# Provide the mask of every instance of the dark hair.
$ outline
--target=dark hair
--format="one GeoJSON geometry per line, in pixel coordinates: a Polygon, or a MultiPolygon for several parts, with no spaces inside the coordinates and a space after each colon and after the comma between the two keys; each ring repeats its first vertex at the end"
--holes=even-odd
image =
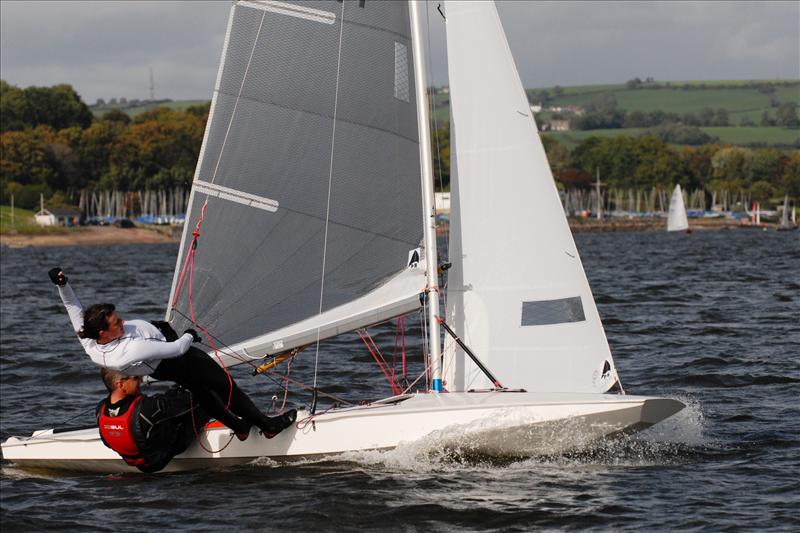
{"type": "Polygon", "coordinates": [[[87,338],[97,340],[99,336],[100,331],[107,330],[109,326],[108,322],[108,318],[115,310],[114,304],[104,303],[90,306],[84,313],[84,321],[83,328],[78,332],[78,336],[83,339],[87,338]]]}

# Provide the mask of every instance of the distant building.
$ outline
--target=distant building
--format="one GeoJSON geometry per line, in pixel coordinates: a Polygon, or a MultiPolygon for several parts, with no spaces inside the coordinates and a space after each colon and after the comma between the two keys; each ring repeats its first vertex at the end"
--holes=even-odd
{"type": "Polygon", "coordinates": [[[77,210],[65,208],[53,208],[49,210],[43,208],[35,214],[35,222],[41,226],[62,226],[67,227],[78,226],[80,222],[81,213],[77,210]]]}
{"type": "Polygon", "coordinates": [[[435,192],[435,204],[437,213],[450,213],[450,192],[435,192]]]}
{"type": "Polygon", "coordinates": [[[542,127],[543,131],[569,131],[570,127],[569,120],[551,120],[542,127]]]}

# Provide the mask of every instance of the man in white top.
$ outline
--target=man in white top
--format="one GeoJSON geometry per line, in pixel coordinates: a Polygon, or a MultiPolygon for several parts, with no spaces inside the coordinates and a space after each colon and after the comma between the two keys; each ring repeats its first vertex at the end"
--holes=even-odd
{"type": "Polygon", "coordinates": [[[57,267],[48,272],[52,282],[56,284],[73,326],[85,351],[95,364],[132,376],[152,375],[155,379],[173,381],[187,389],[206,412],[234,431],[241,440],[246,439],[253,425],[257,426],[268,439],[294,423],[297,412],[293,409],[275,417],[269,417],[262,413],[236,384],[232,377],[202,350],[192,347],[192,342],[202,340],[194,330],[188,329],[179,338],[167,322],[150,323],[142,320],[123,321],[116,312],[113,304],[95,304],[84,310],[62,270],[57,267]]]}

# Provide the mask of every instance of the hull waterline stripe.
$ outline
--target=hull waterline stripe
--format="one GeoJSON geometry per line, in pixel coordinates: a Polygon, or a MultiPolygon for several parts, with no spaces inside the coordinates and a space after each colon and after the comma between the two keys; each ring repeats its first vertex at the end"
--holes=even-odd
{"type": "Polygon", "coordinates": [[[247,193],[219,185],[214,184],[200,180],[195,180],[193,184],[197,192],[205,193],[209,196],[215,197],[252,207],[272,212],[276,212],[280,204],[275,200],[247,193]]]}

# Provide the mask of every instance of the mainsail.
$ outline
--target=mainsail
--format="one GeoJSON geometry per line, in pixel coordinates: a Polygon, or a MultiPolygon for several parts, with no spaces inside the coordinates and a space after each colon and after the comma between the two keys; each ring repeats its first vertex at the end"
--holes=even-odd
{"type": "MultiPolygon", "coordinates": [[[[450,258],[453,264],[448,281],[447,320],[466,343],[506,387],[520,387],[532,391],[604,392],[616,383],[616,373],[601,321],[564,213],[530,109],[493,3],[468,1],[446,3],[447,44],[451,103],[451,221],[450,258]]],[[[452,391],[485,388],[491,385],[461,350],[448,346],[445,351],[445,387],[452,391]]]]}
{"type": "Polygon", "coordinates": [[[190,205],[169,301],[178,300],[167,315],[177,331],[189,326],[190,289],[179,282],[198,222],[202,219],[192,275],[191,302],[197,321],[226,347],[226,364],[279,352],[404,313],[420,307],[419,295],[425,286],[423,262],[419,140],[408,6],[406,2],[320,1],[281,2],[252,0],[233,4],[203,145],[194,180],[190,205]]]}
{"type": "Polygon", "coordinates": [[[670,200],[667,224],[667,231],[684,231],[689,228],[687,214],[682,192],[680,185],[676,185],[670,200]]]}

